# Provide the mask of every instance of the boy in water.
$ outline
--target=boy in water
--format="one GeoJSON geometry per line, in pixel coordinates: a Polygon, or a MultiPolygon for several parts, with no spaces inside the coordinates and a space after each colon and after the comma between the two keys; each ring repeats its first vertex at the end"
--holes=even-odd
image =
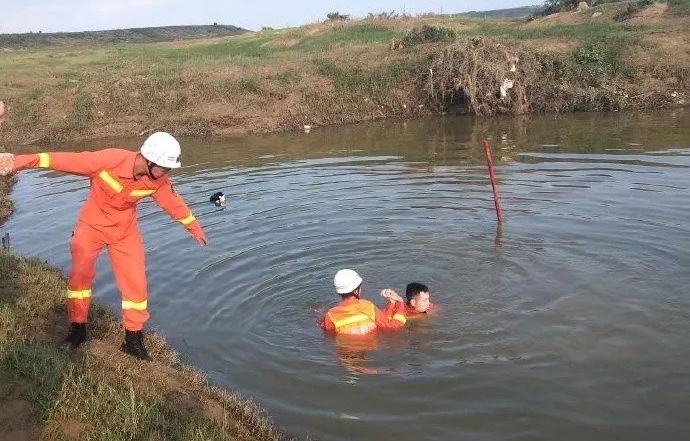
{"type": "Polygon", "coordinates": [[[436,307],[434,304],[430,302],[430,293],[429,289],[426,285],[415,282],[407,284],[406,293],[405,316],[408,318],[419,316],[435,311],[436,307]]]}

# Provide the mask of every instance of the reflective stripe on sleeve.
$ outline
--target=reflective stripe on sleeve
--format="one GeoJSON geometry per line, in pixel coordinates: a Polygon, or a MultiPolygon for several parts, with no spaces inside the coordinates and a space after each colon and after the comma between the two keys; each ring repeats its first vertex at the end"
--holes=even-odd
{"type": "Polygon", "coordinates": [[[38,167],[41,168],[49,168],[50,166],[50,157],[48,153],[39,153],[38,156],[39,158],[39,162],[38,167]]]}
{"type": "Polygon", "coordinates": [[[70,299],[76,299],[81,300],[92,297],[91,296],[91,289],[86,289],[88,290],[67,290],[67,298],[70,299]]]}
{"type": "Polygon", "coordinates": [[[123,187],[121,183],[117,181],[114,177],[107,172],[107,171],[104,170],[99,173],[99,177],[113,190],[118,193],[122,192],[123,187]]]}
{"type": "Polygon", "coordinates": [[[142,301],[140,302],[136,302],[123,300],[122,303],[122,309],[125,310],[129,310],[131,309],[136,310],[143,311],[147,309],[147,300],[142,301]]]}
{"type": "Polygon", "coordinates": [[[395,313],[392,318],[397,321],[402,322],[400,323],[405,324],[407,320],[406,319],[405,315],[400,313],[395,313]]]}
{"type": "Polygon", "coordinates": [[[182,219],[178,219],[178,221],[182,224],[186,226],[190,224],[196,220],[195,216],[191,213],[190,214],[190,215],[182,219]]]}

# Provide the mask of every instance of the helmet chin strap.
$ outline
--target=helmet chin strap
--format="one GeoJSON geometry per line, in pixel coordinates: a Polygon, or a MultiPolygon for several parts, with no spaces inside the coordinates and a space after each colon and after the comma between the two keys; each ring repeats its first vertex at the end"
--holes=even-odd
{"type": "Polygon", "coordinates": [[[147,173],[150,179],[154,180],[156,179],[152,174],[152,169],[156,164],[148,160],[146,161],[147,165],[147,173]]]}

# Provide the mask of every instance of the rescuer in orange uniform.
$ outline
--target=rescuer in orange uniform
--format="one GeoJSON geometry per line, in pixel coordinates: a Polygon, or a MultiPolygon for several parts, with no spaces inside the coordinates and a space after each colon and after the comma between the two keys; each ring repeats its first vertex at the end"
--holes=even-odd
{"type": "Polygon", "coordinates": [[[75,349],[87,340],[86,326],[97,257],[103,247],[107,248],[117,287],[121,293],[123,326],[125,330],[124,351],[140,359],[150,359],[144,345],[142,329],[149,316],[147,305],[147,290],[144,249],[136,220],[136,205],[142,199],[149,196],[174,219],[184,226],[200,245],[206,245],[207,241],[203,230],[181,197],[176,193],[167,177],[169,170],[180,167],[180,144],[169,133],[157,132],[148,137],[138,152],[112,148],[94,152],[68,153],[53,152],[19,155],[0,153],[0,175],[6,175],[29,168],[44,168],[83,176],[90,178],[90,191],[72,234],[70,246],[72,265],[68,280],[67,309],[71,330],[67,340],[75,349]]]}
{"type": "Polygon", "coordinates": [[[406,321],[404,310],[404,304],[401,297],[391,290],[383,290],[380,294],[390,302],[384,311],[380,310],[370,301],[361,299],[362,289],[362,279],[354,270],[344,269],[337,272],[334,279],[334,283],[337,293],[341,295],[342,300],[339,304],[331,308],[325,315],[321,324],[322,328],[329,332],[341,335],[367,335],[378,329],[390,329],[395,330],[402,329],[406,321]]]}

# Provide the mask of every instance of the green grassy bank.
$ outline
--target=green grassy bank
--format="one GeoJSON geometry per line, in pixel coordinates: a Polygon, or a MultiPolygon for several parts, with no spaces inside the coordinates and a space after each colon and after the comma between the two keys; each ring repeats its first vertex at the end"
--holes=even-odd
{"type": "MultiPolygon", "coordinates": [[[[93,304],[90,324],[91,340],[84,348],[72,352],[61,343],[68,331],[64,304],[65,279],[59,272],[35,259],[20,258],[0,249],[0,409],[0,433],[3,439],[33,440],[191,440],[280,440],[286,438],[275,429],[269,419],[249,400],[208,385],[198,371],[180,364],[176,354],[156,335],[147,340],[154,362],[140,362],[118,351],[122,336],[120,324],[108,310],[93,304]]],[[[8,197],[11,180],[0,177],[0,225],[12,209],[8,197]]]]}
{"type": "Polygon", "coordinates": [[[151,43],[102,43],[87,39],[75,45],[6,47],[0,51],[0,95],[8,103],[13,116],[3,130],[2,144],[23,144],[71,139],[143,134],[160,128],[182,135],[241,135],[384,118],[451,112],[480,114],[635,109],[685,105],[690,99],[690,19],[686,12],[687,0],[672,0],[667,3],[608,2],[581,12],[564,12],[530,20],[485,19],[462,16],[374,17],[356,21],[329,21],[296,28],[262,31],[233,36],[151,43]],[[501,98],[500,87],[506,78],[515,85],[501,98]]]}

